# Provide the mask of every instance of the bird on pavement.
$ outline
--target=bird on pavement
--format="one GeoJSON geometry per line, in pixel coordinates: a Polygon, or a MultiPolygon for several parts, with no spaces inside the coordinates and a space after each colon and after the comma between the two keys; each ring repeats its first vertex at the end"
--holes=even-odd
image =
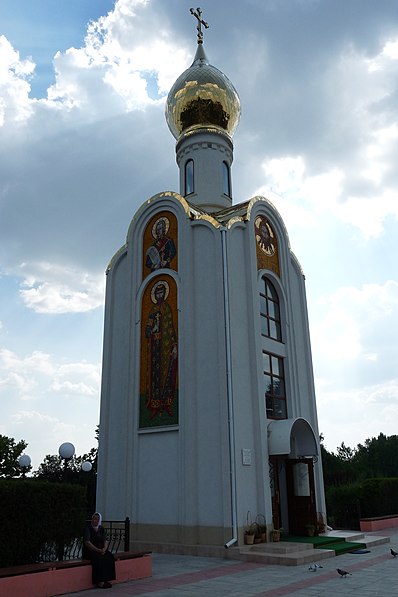
{"type": "Polygon", "coordinates": [[[316,563],[312,563],[309,567],[308,570],[314,572],[316,572],[318,568],[322,568],[324,567],[316,563]]]}
{"type": "Polygon", "coordinates": [[[338,568],[336,569],[339,575],[344,578],[352,574],[349,572],[338,568]]]}

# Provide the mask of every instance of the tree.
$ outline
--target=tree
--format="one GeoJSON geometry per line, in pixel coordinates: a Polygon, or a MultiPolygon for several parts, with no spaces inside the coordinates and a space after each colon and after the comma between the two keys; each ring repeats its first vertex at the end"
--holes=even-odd
{"type": "MultiPolygon", "coordinates": [[[[85,484],[87,479],[88,475],[92,474],[96,475],[98,447],[90,449],[89,453],[78,456],[74,455],[67,463],[67,479],[64,478],[64,460],[58,455],[46,455],[43,461],[33,475],[36,478],[53,482],[61,482],[65,480],[69,482],[76,483],[85,484]],[[92,464],[92,470],[89,474],[81,470],[81,466],[86,460],[92,464]]],[[[95,437],[98,443],[99,435],[99,426],[96,426],[95,437]]]]}
{"type": "Polygon", "coordinates": [[[398,436],[394,435],[387,437],[381,432],[378,437],[365,440],[364,445],[358,444],[353,462],[357,469],[361,479],[376,477],[398,477],[398,461],[397,457],[398,451],[398,436]]]}
{"type": "Polygon", "coordinates": [[[323,437],[321,434],[320,441],[321,453],[325,488],[333,486],[338,486],[353,482],[355,474],[350,460],[346,457],[347,453],[347,449],[343,443],[341,447],[337,449],[338,454],[337,455],[327,450],[323,444],[323,437]]]}
{"type": "Polygon", "coordinates": [[[0,477],[5,478],[11,478],[19,476],[23,473],[18,463],[18,459],[28,444],[23,439],[16,443],[14,439],[6,436],[0,435],[0,477]]]}
{"type": "MultiPolygon", "coordinates": [[[[84,454],[80,456],[74,456],[69,460],[65,469],[63,459],[58,455],[46,455],[38,470],[34,472],[33,477],[51,482],[64,482],[86,486],[87,514],[94,512],[96,497],[96,477],[98,448],[96,447],[90,450],[88,454],[84,454]],[[87,461],[92,465],[92,470],[88,472],[82,471],[82,464],[87,461]]],[[[99,429],[97,425],[95,436],[98,442],[99,434],[99,429]]]]}
{"type": "Polygon", "coordinates": [[[343,461],[347,462],[351,462],[355,454],[355,450],[347,446],[346,446],[344,442],[342,442],[341,446],[337,448],[337,456],[343,461]]]}

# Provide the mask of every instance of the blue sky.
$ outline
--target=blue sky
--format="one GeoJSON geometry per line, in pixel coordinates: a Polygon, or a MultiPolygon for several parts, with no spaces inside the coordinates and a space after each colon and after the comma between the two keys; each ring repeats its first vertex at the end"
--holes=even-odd
{"type": "MultiPolygon", "coordinates": [[[[42,0],[38,2],[19,0],[0,4],[0,365],[1,434],[25,439],[35,468],[64,441],[72,441],[80,455],[92,448],[99,410],[105,268],[123,242],[134,213],[145,200],[163,190],[178,190],[178,171],[175,162],[175,145],[164,118],[164,100],[173,82],[191,62],[196,48],[196,32],[188,0],[42,0]]],[[[211,28],[204,33],[207,57],[233,81],[242,101],[242,118],[234,139],[233,187],[235,204],[261,193],[272,200],[286,222],[291,245],[305,272],[320,430],[330,451],[343,442],[352,447],[377,433],[396,434],[398,399],[396,340],[398,333],[398,277],[396,261],[398,246],[398,6],[396,1],[350,0],[243,0],[232,4],[225,0],[200,5],[211,28]]]]}
{"type": "Polygon", "coordinates": [[[87,29],[87,24],[90,20],[94,20],[112,10],[114,2],[105,0],[42,0],[38,2],[32,2],[28,0],[19,0],[15,3],[9,2],[2,2],[0,6],[0,14],[1,32],[20,53],[22,57],[33,56],[36,66],[35,76],[32,80],[32,89],[31,93],[33,97],[45,97],[48,85],[54,82],[54,72],[52,64],[52,60],[56,52],[65,50],[72,46],[79,47],[83,44],[87,29]]]}

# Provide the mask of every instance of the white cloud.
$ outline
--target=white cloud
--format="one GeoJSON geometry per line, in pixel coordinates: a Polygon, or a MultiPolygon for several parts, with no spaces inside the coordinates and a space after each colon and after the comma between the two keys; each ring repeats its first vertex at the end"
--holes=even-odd
{"type": "Polygon", "coordinates": [[[322,298],[323,308],[323,315],[318,316],[318,321],[313,323],[311,330],[312,341],[316,349],[316,360],[324,359],[323,366],[326,370],[330,364],[330,360],[334,362],[361,359],[365,361],[377,361],[380,354],[388,358],[392,357],[388,354],[392,342],[398,331],[398,281],[390,280],[383,285],[375,284],[365,284],[361,288],[347,287],[337,289],[332,295],[322,298]]]}
{"type": "Polygon", "coordinates": [[[97,308],[103,304],[104,294],[104,275],[95,275],[50,263],[25,263],[21,265],[21,270],[25,275],[20,294],[27,308],[39,313],[51,313],[86,312],[97,308]]]}
{"type": "Polygon", "coordinates": [[[33,74],[35,66],[31,59],[21,60],[18,52],[12,46],[5,36],[1,34],[0,39],[0,127],[3,126],[6,120],[15,123],[25,120],[32,113],[32,103],[28,96],[30,89],[29,79],[33,74]]]}
{"type": "MultiPolygon", "coordinates": [[[[37,410],[27,410],[19,409],[11,416],[6,426],[0,424],[0,433],[19,439],[23,439],[29,444],[24,452],[31,456],[33,469],[36,470],[47,454],[58,454],[58,449],[61,444],[66,441],[73,443],[75,447],[77,456],[88,452],[96,443],[94,438],[96,422],[94,417],[91,426],[68,418],[64,412],[60,415],[43,413],[37,410]]],[[[74,418],[79,415],[75,411],[74,418]]]]}
{"type": "Polygon", "coordinates": [[[22,357],[7,349],[0,349],[0,392],[4,397],[13,396],[15,400],[24,400],[28,399],[40,402],[56,393],[64,398],[70,396],[79,396],[98,397],[100,382],[100,365],[88,363],[58,363],[51,355],[36,351],[29,355],[22,357]]]}
{"type": "MultiPolygon", "coordinates": [[[[63,52],[58,52],[53,60],[56,73],[56,83],[48,88],[48,100],[41,100],[42,105],[62,104],[67,110],[75,109],[87,120],[127,111],[145,109],[148,105],[163,103],[164,98],[177,76],[186,68],[187,52],[170,34],[165,25],[161,23],[162,14],[150,13],[149,19],[142,19],[144,9],[149,2],[118,0],[113,11],[95,21],[89,23],[84,46],[80,48],[70,48],[63,52]],[[153,35],[153,28],[158,30],[158,35],[153,35]]],[[[80,117],[74,113],[73,118],[80,117]]]]}
{"type": "Polygon", "coordinates": [[[320,429],[324,436],[327,449],[333,451],[343,442],[353,448],[359,443],[364,443],[365,439],[379,436],[380,432],[390,435],[396,435],[396,422],[398,414],[398,378],[381,384],[358,387],[352,390],[329,391],[324,387],[317,384],[318,417],[321,422],[320,429]]]}
{"type": "Polygon", "coordinates": [[[365,239],[375,238],[383,233],[385,220],[392,215],[398,220],[398,195],[397,190],[382,184],[383,172],[388,172],[390,168],[388,162],[396,152],[391,147],[398,137],[398,127],[394,126],[378,131],[373,136],[378,140],[377,149],[374,143],[369,146],[367,158],[364,162],[362,177],[377,180],[377,188],[369,187],[365,196],[346,195],[344,186],[347,181],[347,172],[337,168],[314,175],[307,174],[304,156],[291,156],[265,161],[262,165],[267,183],[255,191],[255,194],[268,194],[267,188],[279,195],[277,202],[280,206],[280,210],[286,222],[288,229],[298,224],[301,226],[318,225],[317,214],[328,215],[359,230],[365,239]]]}
{"type": "Polygon", "coordinates": [[[79,395],[84,396],[95,397],[99,397],[100,377],[100,367],[87,363],[71,363],[73,364],[61,365],[58,370],[54,381],[51,385],[50,390],[57,392],[63,396],[79,395]]]}

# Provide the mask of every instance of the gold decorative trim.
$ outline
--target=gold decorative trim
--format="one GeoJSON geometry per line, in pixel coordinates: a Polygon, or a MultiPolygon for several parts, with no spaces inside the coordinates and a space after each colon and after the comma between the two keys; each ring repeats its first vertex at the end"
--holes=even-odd
{"type": "Polygon", "coordinates": [[[217,229],[221,227],[221,224],[213,217],[208,214],[202,214],[195,216],[194,220],[203,220],[207,221],[213,225],[217,229]]]}
{"type": "Polygon", "coordinates": [[[229,229],[235,224],[240,222],[244,224],[245,222],[245,218],[241,216],[236,216],[227,221],[226,228],[229,229]]]}

